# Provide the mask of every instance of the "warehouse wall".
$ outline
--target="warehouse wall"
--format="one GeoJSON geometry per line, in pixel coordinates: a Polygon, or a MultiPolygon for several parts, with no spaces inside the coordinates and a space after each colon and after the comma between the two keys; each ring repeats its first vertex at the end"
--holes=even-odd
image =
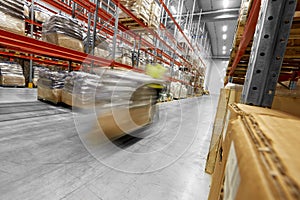
{"type": "Polygon", "coordinates": [[[226,74],[226,70],[228,63],[228,61],[216,60],[212,60],[208,68],[207,69],[206,73],[205,88],[209,90],[211,94],[218,94],[220,93],[220,89],[224,86],[224,79],[226,74]]]}

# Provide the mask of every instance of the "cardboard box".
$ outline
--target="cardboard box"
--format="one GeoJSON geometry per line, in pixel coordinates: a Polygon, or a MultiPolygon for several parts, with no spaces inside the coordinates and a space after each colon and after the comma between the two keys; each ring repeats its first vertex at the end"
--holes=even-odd
{"type": "Polygon", "coordinates": [[[238,104],[231,104],[230,109],[232,114],[224,141],[222,140],[221,149],[213,176],[209,199],[241,199],[245,200],[249,199],[300,199],[300,162],[298,158],[300,137],[299,138],[300,122],[300,118],[280,111],[238,104]]]}
{"type": "Polygon", "coordinates": [[[84,48],[83,43],[82,41],[68,36],[64,34],[56,33],[43,33],[42,36],[43,41],[47,42],[63,47],[77,51],[82,52],[84,52],[84,48]]]}
{"type": "Polygon", "coordinates": [[[12,16],[8,14],[1,11],[0,12],[0,28],[5,30],[8,31],[21,35],[25,35],[25,23],[23,19],[20,19],[12,16]]]}
{"type": "Polygon", "coordinates": [[[23,75],[9,74],[4,74],[6,75],[1,75],[0,78],[0,85],[3,86],[12,86],[21,87],[25,87],[25,79],[23,75]]]}
{"type": "Polygon", "coordinates": [[[62,93],[62,89],[51,89],[47,87],[40,85],[38,85],[38,99],[43,100],[45,100],[51,102],[55,104],[57,104],[61,102],[62,93]]]}
{"type": "Polygon", "coordinates": [[[228,85],[225,89],[221,89],[218,106],[215,118],[211,140],[205,169],[206,173],[212,174],[214,171],[215,167],[215,163],[217,159],[217,155],[220,148],[220,140],[223,132],[226,132],[226,129],[229,121],[228,104],[232,103],[239,102],[242,90],[242,86],[240,85],[230,84],[232,85],[228,85]]]}

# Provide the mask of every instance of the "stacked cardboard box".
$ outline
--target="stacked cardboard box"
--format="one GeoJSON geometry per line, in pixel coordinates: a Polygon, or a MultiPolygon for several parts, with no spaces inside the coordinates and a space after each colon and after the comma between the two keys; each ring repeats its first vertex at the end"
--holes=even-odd
{"type": "Polygon", "coordinates": [[[116,59],[115,59],[116,61],[126,65],[132,66],[133,62],[132,64],[132,53],[130,48],[125,46],[118,46],[116,52],[116,59]]]}
{"type": "Polygon", "coordinates": [[[89,105],[94,105],[95,103],[95,95],[97,90],[100,83],[100,76],[90,74],[83,72],[72,72],[70,73],[69,73],[65,80],[64,89],[63,87],[62,94],[62,102],[66,104],[67,105],[77,107],[82,107],[82,108],[89,105]]]}
{"type": "MultiPolygon", "coordinates": [[[[95,45],[94,50],[94,55],[100,57],[110,59],[111,57],[111,51],[110,46],[106,39],[106,38],[103,37],[99,35],[96,35],[95,45]]],[[[93,39],[91,36],[89,42],[87,37],[85,37],[84,40],[84,46],[88,51],[85,53],[91,54],[92,52],[92,45],[93,39]]]]}
{"type": "Polygon", "coordinates": [[[157,98],[155,89],[149,88],[147,85],[151,83],[164,83],[143,74],[125,70],[114,70],[106,68],[99,69],[99,68],[94,71],[98,75],[93,75],[82,72],[72,72],[69,77],[66,78],[66,82],[63,91],[63,102],[74,107],[77,112],[82,113],[87,113],[86,110],[91,110],[96,113],[97,119],[94,123],[96,127],[91,127],[92,129],[91,133],[87,133],[88,137],[99,141],[99,132],[104,133],[105,136],[109,138],[116,138],[141,127],[147,124],[151,121],[152,111],[152,107],[155,103],[157,98]]]}
{"type": "Polygon", "coordinates": [[[68,72],[64,71],[59,71],[61,72],[56,71],[52,71],[48,69],[41,69],[39,73],[39,78],[37,83],[38,87],[38,99],[43,100],[44,100],[57,104],[61,102],[62,94],[62,89],[64,86],[65,79],[67,76],[68,72]]]}
{"type": "Polygon", "coordinates": [[[47,22],[43,24],[43,28],[42,37],[43,41],[44,41],[60,46],[78,51],[83,52],[84,52],[83,45],[83,40],[82,29],[76,20],[60,15],[53,15],[47,22]]]}
{"type": "Polygon", "coordinates": [[[23,74],[23,70],[21,66],[19,64],[15,63],[7,62],[2,62],[4,63],[0,63],[0,85],[5,86],[11,86],[24,87],[25,85],[25,78],[23,74]]]}
{"type": "Polygon", "coordinates": [[[25,35],[25,31],[24,12],[24,1],[20,0],[1,0],[0,3],[0,28],[8,31],[22,35],[25,35]]]}
{"type": "Polygon", "coordinates": [[[229,121],[228,125],[223,132],[220,142],[219,151],[214,174],[213,172],[211,189],[209,199],[246,199],[300,199],[300,176],[299,169],[300,163],[298,157],[300,137],[299,138],[300,118],[280,111],[264,108],[232,103],[229,107],[228,114],[229,121]]]}
{"type": "MultiPolygon", "coordinates": [[[[149,27],[159,28],[160,12],[160,7],[158,3],[154,0],[122,0],[121,3],[133,13],[133,14],[144,22],[149,27]]],[[[131,19],[125,13],[121,13],[120,16],[120,22],[132,29],[140,28],[138,24],[131,19]]]]}

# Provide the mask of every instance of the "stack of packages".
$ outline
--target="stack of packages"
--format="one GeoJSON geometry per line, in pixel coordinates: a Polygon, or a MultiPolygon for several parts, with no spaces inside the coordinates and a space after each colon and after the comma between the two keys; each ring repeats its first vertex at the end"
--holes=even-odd
{"type": "MultiPolygon", "coordinates": [[[[99,133],[99,126],[101,127],[101,131],[109,138],[116,138],[150,123],[153,111],[152,106],[156,103],[157,95],[156,90],[146,86],[151,83],[163,83],[144,74],[128,71],[105,69],[101,69],[96,69],[95,71],[99,76],[95,79],[91,78],[89,74],[82,78],[82,74],[74,73],[74,77],[71,78],[73,83],[69,84],[73,87],[68,88],[69,92],[73,89],[73,104],[75,107],[84,108],[84,110],[91,110],[96,111],[97,121],[91,123],[98,124],[96,129],[91,131],[99,133]]],[[[67,82],[65,89],[69,86],[67,82]]]]}
{"type": "Polygon", "coordinates": [[[130,49],[123,46],[118,46],[116,51],[116,62],[119,62],[126,65],[132,66],[132,54],[130,49]]]}
{"type": "Polygon", "coordinates": [[[99,81],[100,81],[100,76],[90,74],[83,72],[72,72],[70,73],[69,73],[65,80],[64,89],[63,87],[62,94],[62,102],[69,106],[80,107],[82,108],[86,106],[90,105],[94,102],[95,98],[96,89],[97,89],[99,81]]]}
{"type": "Polygon", "coordinates": [[[180,94],[180,98],[187,98],[188,90],[185,85],[182,85],[180,94]]]}
{"type": "MultiPolygon", "coordinates": [[[[148,24],[150,20],[150,16],[151,12],[150,13],[151,4],[152,0],[121,0],[121,4],[122,4],[131,11],[134,15],[143,20],[144,20],[144,22],[148,24]]],[[[125,14],[125,17],[123,13],[121,13],[120,16],[121,18],[125,18],[126,16],[125,14]]]]}
{"type": "Polygon", "coordinates": [[[216,117],[219,116],[223,124],[218,131],[220,134],[217,140],[217,149],[215,157],[215,163],[213,167],[212,181],[210,189],[209,200],[222,199],[241,199],[245,200],[260,199],[273,199],[296,200],[300,199],[300,178],[299,167],[300,163],[298,157],[300,148],[299,147],[300,137],[299,139],[300,118],[296,116],[283,112],[277,110],[233,103],[228,105],[228,99],[217,107],[223,114],[217,113],[216,117]]]}
{"type": "Polygon", "coordinates": [[[159,4],[154,0],[153,0],[151,4],[151,9],[150,24],[149,24],[150,26],[156,28],[154,29],[158,29],[160,25],[160,17],[161,9],[159,4]]]}
{"type": "MultiPolygon", "coordinates": [[[[94,55],[100,57],[109,59],[111,55],[110,52],[109,44],[104,37],[97,35],[96,37],[94,51],[94,55]]],[[[92,53],[92,43],[93,39],[91,36],[89,41],[87,37],[85,37],[84,42],[84,46],[86,50],[88,46],[88,51],[85,53],[90,54],[92,53]]]]}
{"type": "Polygon", "coordinates": [[[76,20],[60,15],[53,15],[47,22],[43,24],[43,30],[42,37],[43,41],[47,42],[63,47],[82,52],[84,52],[83,45],[83,40],[82,29],[76,20]]]}
{"type": "MultiPolygon", "coordinates": [[[[144,23],[151,27],[159,28],[160,8],[159,4],[154,0],[121,0],[121,3],[127,8],[136,16],[140,19],[142,19],[144,23]]],[[[127,21],[129,17],[124,13],[120,13],[120,21],[124,23],[126,25],[132,28],[134,28],[134,27],[131,21],[127,21]]]]}
{"type": "MultiPolygon", "coordinates": [[[[44,23],[50,19],[51,13],[50,13],[46,10],[41,7],[40,7],[36,5],[34,7],[34,20],[35,22],[44,23]]],[[[25,6],[24,14],[29,20],[31,17],[31,5],[27,6],[25,6]]]]}
{"type": "Polygon", "coordinates": [[[61,102],[62,90],[64,86],[65,80],[68,74],[68,72],[64,71],[59,72],[55,71],[50,71],[49,69],[45,68],[46,69],[41,69],[39,72],[39,77],[37,85],[38,85],[38,99],[44,100],[57,104],[61,102]]]}
{"type": "Polygon", "coordinates": [[[43,67],[38,66],[34,66],[33,69],[33,73],[34,71],[33,76],[33,77],[32,81],[34,86],[37,87],[37,83],[39,78],[39,74],[41,70],[45,70],[45,68],[43,67]]]}
{"type": "Polygon", "coordinates": [[[0,63],[0,84],[3,86],[11,86],[24,87],[25,85],[25,77],[24,77],[22,68],[19,64],[15,63],[6,62],[4,63],[0,63]]]}
{"type": "Polygon", "coordinates": [[[170,93],[172,93],[174,99],[180,99],[181,87],[182,86],[181,83],[177,82],[171,82],[170,91],[170,93]]]}
{"type": "Polygon", "coordinates": [[[24,2],[21,0],[1,0],[0,3],[0,29],[3,29],[17,34],[24,35],[25,35],[25,31],[24,12],[24,2]]]}

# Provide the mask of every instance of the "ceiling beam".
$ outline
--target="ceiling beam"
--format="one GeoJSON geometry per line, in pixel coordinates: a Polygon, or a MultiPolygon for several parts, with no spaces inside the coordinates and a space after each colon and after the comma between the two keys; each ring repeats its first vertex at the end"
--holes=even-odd
{"type": "MultiPolygon", "coordinates": [[[[201,15],[201,21],[204,22],[211,22],[220,21],[233,20],[237,20],[239,15],[240,8],[233,8],[229,9],[224,9],[218,10],[204,11],[201,13],[194,13],[193,16],[193,21],[197,21],[198,20],[200,15],[201,15]]],[[[184,17],[188,16],[187,13],[185,13],[180,16],[184,17]]],[[[179,16],[180,15],[174,15],[175,18],[179,16]]],[[[170,20],[169,22],[171,22],[170,20]]]]}

